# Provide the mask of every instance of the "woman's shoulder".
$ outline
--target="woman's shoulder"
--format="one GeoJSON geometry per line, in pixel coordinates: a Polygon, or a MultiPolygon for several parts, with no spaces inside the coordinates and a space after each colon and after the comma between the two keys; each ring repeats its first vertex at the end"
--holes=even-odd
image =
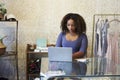
{"type": "Polygon", "coordinates": [[[59,35],[61,35],[61,36],[66,34],[64,33],[66,32],[60,32],[59,35]]]}
{"type": "Polygon", "coordinates": [[[87,35],[84,33],[83,33],[79,36],[82,38],[87,38],[87,35]]]}

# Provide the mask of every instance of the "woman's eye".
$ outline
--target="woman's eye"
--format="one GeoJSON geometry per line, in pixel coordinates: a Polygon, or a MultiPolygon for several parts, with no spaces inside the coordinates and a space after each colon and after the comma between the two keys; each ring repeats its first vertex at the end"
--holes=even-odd
{"type": "Polygon", "coordinates": [[[67,24],[69,25],[66,26],[75,26],[73,25],[67,24]]]}

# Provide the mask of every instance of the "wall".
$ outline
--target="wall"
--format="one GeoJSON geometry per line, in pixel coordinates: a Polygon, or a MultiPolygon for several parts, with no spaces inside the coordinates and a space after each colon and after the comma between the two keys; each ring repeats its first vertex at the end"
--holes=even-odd
{"type": "MultiPolygon", "coordinates": [[[[119,6],[120,0],[1,0],[0,2],[4,2],[5,3],[9,14],[11,13],[15,15],[17,20],[19,21],[19,25],[18,32],[19,30],[18,36],[19,34],[18,39],[19,59],[21,59],[25,60],[26,55],[25,54],[26,44],[31,43],[29,44],[33,44],[36,43],[36,39],[42,37],[47,38],[48,42],[48,44],[55,44],[58,33],[59,35],[60,29],[60,22],[63,16],[68,13],[71,12],[79,13],[79,14],[83,16],[87,24],[87,34],[89,42],[88,55],[89,58],[91,55],[92,42],[93,24],[93,15],[96,14],[119,14],[120,12],[120,8],[119,10],[120,4],[119,6]]],[[[21,61],[19,61],[19,65],[21,73],[23,73],[20,75],[25,75],[24,71],[25,69],[25,61],[21,63],[21,61]]]]}

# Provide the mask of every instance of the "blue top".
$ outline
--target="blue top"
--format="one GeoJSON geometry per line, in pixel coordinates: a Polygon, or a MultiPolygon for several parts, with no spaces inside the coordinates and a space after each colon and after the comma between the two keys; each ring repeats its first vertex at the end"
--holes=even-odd
{"type": "Polygon", "coordinates": [[[74,41],[70,41],[66,40],[65,33],[63,32],[61,32],[58,37],[56,44],[56,47],[71,47],[72,49],[73,54],[74,53],[79,51],[84,53],[84,55],[85,55],[87,51],[88,41],[86,34],[82,33],[80,37],[79,37],[75,40],[74,41]]]}

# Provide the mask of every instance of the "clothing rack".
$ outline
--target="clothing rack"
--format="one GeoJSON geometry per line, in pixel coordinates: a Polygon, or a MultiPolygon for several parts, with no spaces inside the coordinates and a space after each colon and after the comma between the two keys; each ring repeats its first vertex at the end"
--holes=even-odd
{"type": "MultiPolygon", "coordinates": [[[[95,32],[95,27],[96,17],[98,17],[105,18],[112,17],[116,20],[120,21],[120,14],[94,14],[93,17],[93,27],[92,40],[93,38],[92,43],[92,50],[91,54],[92,52],[91,56],[93,57],[93,49],[94,37],[94,33],[95,35],[94,30],[95,32]],[[119,17],[119,20],[115,18],[118,17],[119,17]]],[[[111,20],[110,22],[112,22],[111,20]]],[[[97,18],[97,19],[98,19],[99,18],[97,18]]]]}
{"type": "MultiPolygon", "coordinates": [[[[111,45],[111,43],[114,43],[112,42],[110,43],[104,41],[104,46],[105,45],[103,48],[103,44],[101,40],[103,40],[103,38],[104,38],[105,41],[105,37],[103,37],[103,34],[104,33],[100,33],[100,35],[98,35],[96,34],[96,30],[99,29],[98,27],[102,28],[107,27],[102,25],[103,27],[99,26],[96,25],[100,25],[96,22],[99,22],[99,19],[104,22],[104,25],[106,24],[106,22],[111,25],[112,21],[114,24],[113,23],[112,25],[116,26],[117,25],[117,27],[113,27],[109,26],[109,28],[107,29],[105,29],[111,31],[116,32],[115,30],[119,31],[119,32],[120,33],[120,32],[118,25],[119,22],[120,24],[120,14],[95,14],[93,17],[93,29],[92,40],[93,38],[92,43],[92,56],[95,57],[97,56],[95,55],[99,56],[99,53],[103,55],[100,55],[101,60],[100,58],[99,61],[97,57],[95,60],[95,63],[93,63],[97,66],[94,67],[94,72],[95,70],[97,71],[92,73],[98,75],[102,75],[106,72],[104,71],[108,71],[109,73],[109,69],[106,68],[113,68],[112,74],[113,73],[118,73],[120,72],[116,72],[120,69],[116,67],[115,67],[108,66],[112,64],[110,63],[108,63],[106,59],[110,57],[114,64],[120,64],[119,60],[120,60],[119,56],[118,58],[117,56],[117,59],[115,59],[117,54],[118,57],[119,55],[120,56],[119,50],[113,54],[114,51],[112,51],[114,49],[111,49],[109,50],[113,52],[109,52],[111,53],[109,55],[108,52],[104,51],[107,50],[108,50],[108,44],[111,45]],[[99,42],[100,42],[100,45],[98,42],[96,47],[96,41],[99,42]],[[107,43],[107,47],[106,49],[106,45],[107,43]],[[97,49],[99,48],[99,52],[97,49]],[[97,51],[96,53],[95,50],[97,50],[97,51]],[[97,39],[98,36],[99,39],[97,39]],[[115,23],[117,23],[116,25],[115,23]],[[97,37],[95,36],[97,35],[97,37]],[[102,43],[102,47],[101,45],[102,43]],[[99,47],[98,46],[99,44],[99,47]]],[[[115,41],[115,43],[116,44],[117,44],[117,47],[118,50],[119,48],[118,46],[120,46],[120,41],[118,41],[120,37],[115,38],[117,39],[110,38],[112,39],[109,40],[113,39],[111,40],[115,41]],[[118,43],[117,43],[116,42],[115,40],[117,40],[118,43]]],[[[100,29],[100,32],[104,31],[101,29],[100,29]]],[[[113,38],[115,36],[114,34],[113,38]]],[[[112,47],[116,46],[116,45],[115,45],[112,47]]],[[[105,32],[104,34],[105,36],[105,32]]],[[[120,35],[120,34],[119,34],[119,37],[120,35]]],[[[106,41],[108,41],[107,39],[106,41]]]]}

